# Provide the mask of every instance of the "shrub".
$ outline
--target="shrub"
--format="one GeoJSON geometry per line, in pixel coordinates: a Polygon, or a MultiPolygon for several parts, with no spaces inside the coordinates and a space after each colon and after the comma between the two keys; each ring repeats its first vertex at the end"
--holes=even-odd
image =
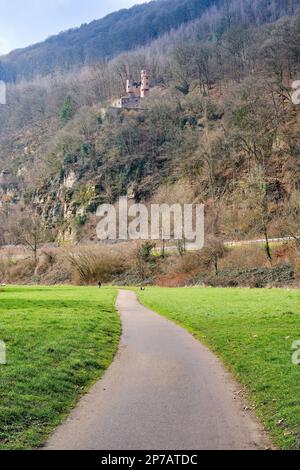
{"type": "Polygon", "coordinates": [[[66,254],[72,269],[72,274],[73,281],[77,284],[93,284],[99,282],[108,282],[113,280],[117,276],[125,272],[128,267],[126,251],[118,247],[94,246],[96,247],[81,247],[66,254]]]}
{"type": "Polygon", "coordinates": [[[65,99],[61,109],[59,113],[59,117],[62,124],[66,124],[72,117],[73,113],[74,104],[71,96],[70,95],[65,98],[65,99]]]}

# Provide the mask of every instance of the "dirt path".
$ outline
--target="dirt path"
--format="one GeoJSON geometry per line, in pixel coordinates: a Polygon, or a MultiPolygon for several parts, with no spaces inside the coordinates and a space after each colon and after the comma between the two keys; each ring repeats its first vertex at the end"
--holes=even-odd
{"type": "Polygon", "coordinates": [[[245,406],[237,394],[238,389],[215,356],[183,329],[179,327],[139,304],[133,292],[120,291],[117,304],[123,323],[123,334],[119,352],[114,362],[105,375],[81,401],[64,424],[57,429],[46,445],[46,449],[146,450],[263,449],[270,446],[268,440],[254,416],[245,410],[245,406]]]}

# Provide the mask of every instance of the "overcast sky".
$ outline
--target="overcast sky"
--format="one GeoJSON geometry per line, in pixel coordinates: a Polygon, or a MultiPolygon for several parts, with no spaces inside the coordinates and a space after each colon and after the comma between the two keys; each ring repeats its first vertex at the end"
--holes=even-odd
{"type": "Polygon", "coordinates": [[[120,9],[129,7],[139,3],[145,3],[145,0],[0,0],[0,54],[6,53],[13,49],[29,45],[45,39],[49,36],[58,33],[62,31],[102,17],[109,13],[120,9]]]}

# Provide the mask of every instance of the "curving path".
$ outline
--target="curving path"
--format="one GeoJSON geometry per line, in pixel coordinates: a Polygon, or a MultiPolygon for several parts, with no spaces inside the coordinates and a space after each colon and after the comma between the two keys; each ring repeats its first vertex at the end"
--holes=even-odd
{"type": "Polygon", "coordinates": [[[238,394],[237,389],[229,374],[225,372],[218,359],[206,348],[183,329],[139,304],[134,293],[129,291],[120,291],[117,304],[123,323],[123,334],[119,352],[114,362],[105,375],[82,400],[63,425],[58,428],[46,444],[46,449],[87,450],[168,450],[241,449],[263,449],[270,446],[267,438],[255,417],[247,411],[238,394]]]}

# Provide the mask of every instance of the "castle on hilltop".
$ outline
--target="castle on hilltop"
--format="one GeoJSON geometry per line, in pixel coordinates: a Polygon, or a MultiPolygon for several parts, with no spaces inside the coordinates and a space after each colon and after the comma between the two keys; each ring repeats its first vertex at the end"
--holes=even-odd
{"type": "Polygon", "coordinates": [[[142,100],[149,94],[150,88],[150,83],[149,72],[146,70],[141,70],[141,80],[139,81],[131,80],[127,80],[126,85],[126,96],[123,96],[116,101],[115,106],[116,108],[139,109],[141,105],[142,100]]]}

